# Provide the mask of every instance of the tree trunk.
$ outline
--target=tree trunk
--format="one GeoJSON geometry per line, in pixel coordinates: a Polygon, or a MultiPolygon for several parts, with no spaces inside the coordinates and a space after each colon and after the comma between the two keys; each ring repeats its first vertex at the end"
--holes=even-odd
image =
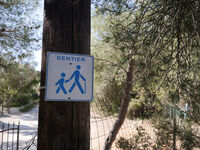
{"type": "Polygon", "coordinates": [[[10,114],[10,104],[11,100],[8,96],[8,100],[6,105],[8,114],[10,114]]]}
{"type": "Polygon", "coordinates": [[[4,92],[2,95],[2,115],[3,117],[4,109],[4,92]]]}
{"type": "Polygon", "coordinates": [[[126,75],[126,83],[124,89],[122,100],[118,117],[114,124],[112,129],[109,134],[104,144],[103,149],[104,150],[110,150],[119,130],[123,124],[124,121],[126,116],[129,103],[130,99],[130,94],[132,87],[133,68],[133,59],[131,59],[128,65],[128,71],[126,75]]]}
{"type": "Polygon", "coordinates": [[[173,114],[173,150],[176,150],[176,127],[177,129],[176,124],[176,112],[174,109],[173,114]]]}

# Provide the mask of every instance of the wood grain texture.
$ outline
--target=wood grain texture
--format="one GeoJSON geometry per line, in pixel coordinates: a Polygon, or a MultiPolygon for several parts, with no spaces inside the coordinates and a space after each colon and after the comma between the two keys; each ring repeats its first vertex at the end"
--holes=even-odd
{"type": "MultiPolygon", "coordinates": [[[[46,66],[46,57],[48,51],[60,52],[73,53],[86,54],[90,54],[90,0],[80,0],[77,4],[73,4],[66,0],[45,0],[44,9],[44,18],[43,41],[42,59],[41,78],[41,86],[45,86],[46,66]]],[[[48,102],[44,100],[45,95],[45,91],[43,88],[40,92],[39,121],[38,130],[38,150],[89,150],[90,146],[90,106],[89,102],[48,102]]]]}

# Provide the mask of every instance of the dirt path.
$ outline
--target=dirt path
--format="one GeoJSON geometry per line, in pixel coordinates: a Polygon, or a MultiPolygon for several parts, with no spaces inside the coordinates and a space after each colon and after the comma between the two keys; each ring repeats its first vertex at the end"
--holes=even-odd
{"type": "MultiPolygon", "coordinates": [[[[37,106],[30,111],[26,113],[21,113],[16,109],[12,109],[10,114],[5,113],[5,115],[0,117],[0,128],[2,125],[2,123],[8,123],[12,124],[14,121],[17,125],[18,122],[20,122],[20,131],[19,140],[20,138],[19,145],[19,149],[21,150],[26,146],[26,142],[32,139],[33,135],[35,134],[37,130],[38,120],[38,106],[37,106]]],[[[35,149],[37,148],[33,148],[31,149],[35,149]]],[[[0,139],[1,141],[1,136],[0,139]]],[[[6,138],[5,136],[4,139],[6,138]]],[[[11,139],[10,140],[11,142],[11,139]]]]}
{"type": "MultiPolygon", "coordinates": [[[[32,139],[33,136],[37,133],[38,117],[38,106],[37,106],[30,111],[26,113],[21,113],[16,109],[12,109],[11,113],[10,115],[6,114],[5,113],[4,117],[0,117],[0,128],[2,125],[2,123],[13,123],[13,121],[17,124],[20,120],[20,146],[19,150],[21,150],[26,146],[26,142],[32,139]]],[[[93,109],[91,109],[91,122],[90,120],[91,128],[91,140],[90,138],[91,146],[91,150],[100,150],[116,118],[117,117],[104,117],[93,109]]],[[[147,131],[147,132],[151,134],[153,133],[153,129],[147,119],[143,121],[141,120],[132,120],[126,119],[125,122],[119,132],[117,139],[119,139],[119,137],[123,137],[128,138],[132,137],[132,135],[136,134],[136,128],[138,125],[142,125],[147,131]]],[[[34,145],[28,150],[36,150],[36,148],[34,145]]],[[[117,149],[114,143],[112,150],[113,150],[117,149]]],[[[0,140],[1,142],[1,138],[0,136],[0,140]]]]}
{"type": "MultiPolygon", "coordinates": [[[[99,112],[94,109],[91,109],[91,121],[90,119],[91,131],[90,144],[91,150],[100,150],[102,147],[106,139],[108,134],[114,123],[116,119],[116,117],[109,116],[107,117],[103,117],[99,112]]],[[[146,131],[149,135],[154,135],[153,127],[152,127],[150,122],[147,120],[142,120],[136,119],[138,120],[133,120],[125,119],[125,121],[118,134],[116,138],[115,143],[120,137],[124,137],[126,139],[133,137],[133,135],[137,134],[136,126],[142,126],[146,131]]],[[[112,150],[120,150],[116,148],[116,144],[114,143],[113,142],[112,150]]]]}

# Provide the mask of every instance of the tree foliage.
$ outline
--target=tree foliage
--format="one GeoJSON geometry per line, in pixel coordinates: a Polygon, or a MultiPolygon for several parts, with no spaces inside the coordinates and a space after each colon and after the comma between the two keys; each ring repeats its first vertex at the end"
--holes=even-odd
{"type": "Polygon", "coordinates": [[[113,67],[117,67],[126,72],[129,66],[129,62],[133,61],[132,65],[133,69],[133,90],[135,86],[141,89],[146,89],[158,97],[163,104],[164,102],[163,97],[167,101],[164,101],[175,105],[181,109],[185,103],[189,103],[191,113],[189,115],[190,119],[198,123],[200,114],[198,109],[200,105],[199,100],[199,82],[199,61],[199,50],[200,46],[199,29],[200,22],[199,18],[200,14],[200,2],[197,0],[152,0],[148,1],[140,0],[133,1],[125,0],[105,0],[103,1],[98,1],[96,5],[98,12],[106,22],[106,29],[99,40],[109,45],[116,54],[114,56],[121,54],[119,59],[115,59],[115,58],[108,60],[113,67]]]}
{"type": "Polygon", "coordinates": [[[12,106],[20,106],[24,105],[33,101],[37,101],[39,97],[38,96],[38,92],[39,76],[39,72],[35,71],[34,67],[28,64],[22,65],[18,63],[17,63],[8,68],[9,69],[1,68],[0,71],[1,71],[0,78],[0,93],[1,97],[0,98],[2,105],[3,106],[4,105],[9,108],[12,106]]]}
{"type": "Polygon", "coordinates": [[[20,106],[28,103],[33,100],[37,100],[38,98],[37,85],[38,87],[38,72],[34,69],[32,60],[33,52],[39,48],[40,35],[37,33],[40,31],[42,22],[36,17],[37,11],[38,6],[40,5],[38,0],[30,1],[19,0],[15,1],[9,0],[0,1],[0,50],[0,91],[2,106],[6,105],[7,107],[14,106],[20,106]]]}
{"type": "Polygon", "coordinates": [[[40,46],[36,43],[40,40],[39,38],[36,34],[39,30],[41,23],[37,18],[33,18],[35,11],[38,6],[39,5],[37,0],[31,1],[27,1],[21,0],[13,1],[9,0],[5,0],[0,3],[0,50],[0,67],[10,67],[7,65],[12,63],[12,61],[23,61],[28,57],[32,57],[34,49],[35,51],[40,46]],[[4,63],[3,59],[6,59],[8,64],[6,64],[4,63]]]}

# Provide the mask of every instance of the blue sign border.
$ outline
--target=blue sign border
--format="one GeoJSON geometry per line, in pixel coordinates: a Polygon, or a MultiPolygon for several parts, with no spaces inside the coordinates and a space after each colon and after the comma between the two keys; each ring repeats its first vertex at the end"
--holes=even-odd
{"type": "Polygon", "coordinates": [[[75,102],[92,102],[93,100],[93,83],[94,85],[93,81],[94,83],[93,77],[94,79],[94,57],[89,55],[82,54],[68,53],[52,52],[47,52],[46,67],[46,83],[45,88],[46,86],[45,91],[45,101],[60,101],[75,102]],[[48,99],[47,96],[47,91],[48,75],[48,68],[49,56],[50,54],[54,54],[67,55],[80,56],[87,57],[91,57],[92,59],[92,90],[91,97],[92,95],[91,99],[48,99]]]}

